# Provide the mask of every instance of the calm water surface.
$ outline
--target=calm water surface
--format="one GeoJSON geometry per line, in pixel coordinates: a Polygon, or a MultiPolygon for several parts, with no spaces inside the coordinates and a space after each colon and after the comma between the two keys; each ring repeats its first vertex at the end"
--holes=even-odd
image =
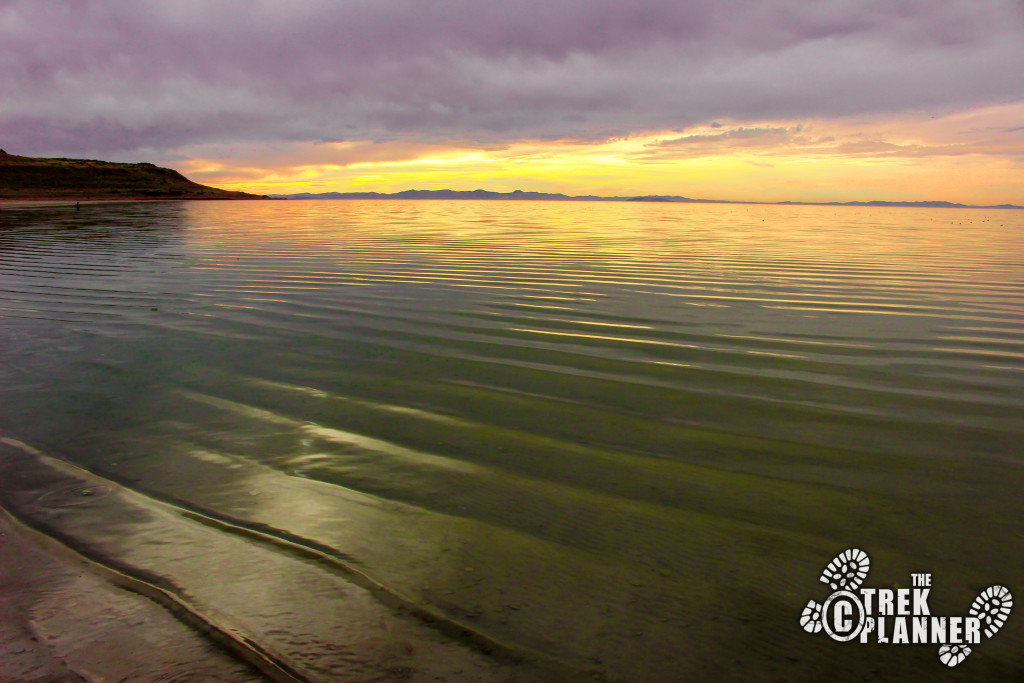
{"type": "Polygon", "coordinates": [[[835,642],[798,626],[804,604],[829,595],[818,578],[827,561],[847,547],[863,548],[873,560],[868,585],[909,586],[909,572],[933,572],[932,613],[963,615],[980,590],[997,582],[1024,596],[1024,211],[556,202],[389,201],[94,203],[0,209],[0,427],[8,438],[0,451],[0,500],[18,517],[96,560],[157,584],[187,603],[193,614],[310,680],[557,680],[598,675],[613,680],[920,680],[1007,680],[1024,676],[1024,620],[1019,613],[957,669],[946,671],[932,646],[885,647],[835,642]]]}

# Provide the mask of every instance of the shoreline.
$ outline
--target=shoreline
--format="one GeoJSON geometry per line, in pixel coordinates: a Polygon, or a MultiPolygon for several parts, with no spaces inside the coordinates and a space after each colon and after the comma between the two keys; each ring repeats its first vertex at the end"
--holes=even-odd
{"type": "MultiPolygon", "coordinates": [[[[213,530],[206,524],[172,514],[169,528],[164,503],[148,498],[0,434],[0,587],[0,681],[203,680],[235,682],[321,680],[318,667],[305,661],[305,656],[329,661],[338,647],[350,651],[345,663],[375,680],[394,673],[394,680],[411,676],[416,680],[534,681],[538,682],[604,680],[563,666],[556,660],[523,658],[529,651],[505,649],[500,641],[476,641],[463,625],[438,623],[433,614],[419,613],[386,597],[378,583],[361,581],[326,567],[316,553],[303,558],[213,530]],[[322,650],[311,640],[309,653],[252,625],[267,611],[254,613],[240,606],[246,592],[224,587],[200,590],[200,583],[182,584],[189,566],[207,571],[211,557],[218,567],[249,565],[246,576],[262,576],[265,567],[276,566],[304,588],[319,580],[334,606],[320,610],[305,608],[301,622],[348,624],[333,628],[335,645],[322,650]],[[110,531],[123,518],[146,527],[141,536],[175,538],[187,549],[201,547],[209,551],[192,557],[185,551],[183,564],[165,570],[152,564],[153,557],[134,563],[119,545],[84,539],[82,521],[110,531]],[[209,601],[234,593],[233,608],[224,611],[209,601]]],[[[279,587],[273,580],[256,593],[279,587]]]]}
{"type": "Polygon", "coordinates": [[[253,683],[269,680],[247,663],[227,653],[174,618],[169,612],[147,598],[117,586],[95,573],[84,559],[22,523],[0,506],[0,681],[63,681],[74,683],[98,680],[157,680],[169,675],[196,675],[208,680],[225,680],[253,683]],[[154,639],[161,644],[158,652],[149,645],[154,639]]]}

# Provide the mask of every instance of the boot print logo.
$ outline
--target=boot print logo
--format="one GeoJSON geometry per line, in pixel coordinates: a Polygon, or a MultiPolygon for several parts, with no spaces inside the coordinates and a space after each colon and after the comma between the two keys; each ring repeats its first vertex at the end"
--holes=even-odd
{"type": "Polygon", "coordinates": [[[825,568],[819,579],[833,590],[822,604],[810,599],[800,615],[800,625],[806,632],[815,634],[823,631],[835,640],[843,642],[857,639],[864,644],[872,637],[880,644],[924,644],[939,645],[938,654],[941,662],[951,668],[960,664],[983,639],[992,638],[1009,618],[1013,603],[1011,592],[1005,586],[995,585],[985,589],[973,602],[965,616],[933,616],[927,604],[932,582],[932,574],[916,573],[911,575],[913,588],[878,588],[862,587],[870,568],[870,557],[861,549],[847,549],[834,558],[825,568]]]}

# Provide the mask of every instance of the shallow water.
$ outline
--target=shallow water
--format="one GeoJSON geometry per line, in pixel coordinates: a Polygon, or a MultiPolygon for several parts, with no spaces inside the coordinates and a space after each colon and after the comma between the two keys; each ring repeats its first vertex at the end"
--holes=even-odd
{"type": "MultiPolygon", "coordinates": [[[[167,581],[203,615],[249,639],[302,677],[325,680],[523,678],[553,670],[627,680],[816,678],[897,680],[941,669],[934,646],[899,648],[837,643],[802,631],[797,620],[807,600],[828,597],[817,576],[846,547],[862,547],[873,559],[869,585],[909,585],[909,572],[933,572],[932,613],[963,614],[981,588],[1000,582],[1021,595],[1024,537],[1019,493],[1024,479],[1024,211],[613,203],[426,201],[95,203],[0,209],[0,430],[37,451],[7,443],[3,502],[24,520],[126,570],[167,581]]],[[[1019,614],[948,676],[995,680],[1024,674],[1019,614]]]]}

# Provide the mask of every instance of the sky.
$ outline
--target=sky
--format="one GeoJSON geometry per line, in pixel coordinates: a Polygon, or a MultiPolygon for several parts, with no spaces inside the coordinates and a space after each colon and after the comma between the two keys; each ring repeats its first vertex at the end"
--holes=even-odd
{"type": "Polygon", "coordinates": [[[601,195],[665,194],[748,201],[948,200],[975,204],[1024,203],[1024,0],[254,0],[0,0],[0,147],[13,154],[147,161],[174,168],[200,183],[262,193],[436,189],[530,190],[601,195]]]}

